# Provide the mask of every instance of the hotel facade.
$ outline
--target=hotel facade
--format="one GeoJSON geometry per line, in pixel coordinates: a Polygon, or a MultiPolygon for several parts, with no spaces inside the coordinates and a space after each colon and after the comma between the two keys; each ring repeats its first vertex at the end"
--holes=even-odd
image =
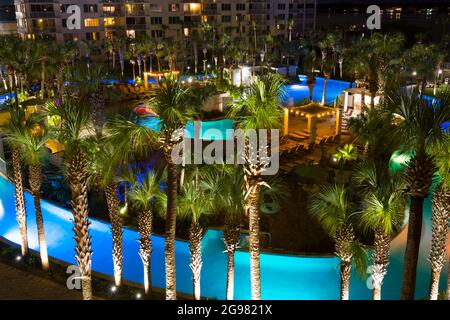
{"type": "Polygon", "coordinates": [[[23,38],[34,39],[38,37],[52,39],[59,41],[74,41],[87,40],[101,43],[106,39],[116,36],[126,36],[136,38],[145,35],[155,38],[171,38],[178,41],[184,37],[189,37],[201,30],[202,23],[206,22],[215,28],[217,34],[227,34],[233,37],[244,34],[252,34],[255,26],[258,33],[270,33],[274,36],[288,36],[290,30],[293,37],[307,31],[315,29],[316,21],[317,0],[163,0],[15,0],[15,6],[18,32],[23,38]],[[67,28],[67,20],[72,14],[67,12],[70,5],[76,5],[80,8],[81,18],[81,29],[73,29],[67,28]]]}

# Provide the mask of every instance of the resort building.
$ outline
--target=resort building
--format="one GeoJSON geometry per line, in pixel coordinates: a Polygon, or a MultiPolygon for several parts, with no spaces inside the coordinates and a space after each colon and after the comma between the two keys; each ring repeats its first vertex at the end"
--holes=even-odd
{"type": "Polygon", "coordinates": [[[15,34],[17,33],[17,26],[15,18],[14,7],[13,5],[7,5],[1,4],[0,7],[0,35],[4,35],[15,34]]]}
{"type": "Polygon", "coordinates": [[[101,43],[104,39],[125,35],[132,38],[144,35],[148,35],[154,38],[172,38],[176,40],[194,36],[200,33],[202,29],[202,23],[206,22],[216,30],[216,34],[227,34],[233,37],[245,35],[252,39],[255,29],[260,34],[270,32],[273,36],[290,37],[295,37],[306,31],[315,29],[317,0],[165,0],[15,0],[15,6],[18,30],[19,34],[25,38],[33,39],[40,37],[64,41],[72,40],[76,41],[87,40],[101,43]],[[70,5],[76,5],[80,8],[81,18],[80,29],[70,30],[67,26],[67,20],[72,14],[67,12],[70,5]]]}

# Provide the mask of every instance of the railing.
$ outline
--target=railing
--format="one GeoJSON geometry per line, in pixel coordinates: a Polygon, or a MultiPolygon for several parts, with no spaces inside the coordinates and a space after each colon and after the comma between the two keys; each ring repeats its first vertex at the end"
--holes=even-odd
{"type": "Polygon", "coordinates": [[[131,11],[126,11],[126,15],[129,16],[144,16],[146,15],[145,10],[133,10],[131,11]]]}
{"type": "Polygon", "coordinates": [[[29,15],[30,18],[54,18],[55,16],[55,12],[30,12],[29,15]]]}

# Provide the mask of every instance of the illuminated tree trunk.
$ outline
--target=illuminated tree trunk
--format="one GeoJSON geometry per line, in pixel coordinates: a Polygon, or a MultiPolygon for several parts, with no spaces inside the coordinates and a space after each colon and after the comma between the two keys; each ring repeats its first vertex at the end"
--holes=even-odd
{"type": "Polygon", "coordinates": [[[144,282],[144,289],[146,295],[152,295],[151,266],[152,242],[151,238],[153,218],[152,211],[149,209],[144,209],[139,213],[138,222],[138,231],[140,235],[139,243],[140,242],[139,254],[141,258],[143,264],[144,282]]]}
{"type": "Polygon", "coordinates": [[[20,154],[20,150],[16,147],[12,147],[12,153],[13,175],[15,194],[16,218],[18,223],[21,237],[21,253],[24,257],[28,252],[27,230],[26,215],[25,201],[21,167],[20,154]]]}
{"type": "Polygon", "coordinates": [[[450,194],[440,186],[435,190],[432,201],[432,238],[430,254],[428,259],[431,265],[430,300],[437,300],[439,292],[439,283],[440,275],[446,259],[446,245],[448,226],[449,211],[448,209],[450,197],[450,194]]]}
{"type": "Polygon", "coordinates": [[[117,183],[112,183],[105,188],[105,192],[107,203],[109,216],[111,221],[111,231],[113,243],[113,263],[115,284],[118,288],[121,284],[123,275],[123,237],[122,222],[119,211],[119,200],[117,194],[117,183]]]}
{"type": "Polygon", "coordinates": [[[349,298],[350,281],[351,271],[351,262],[353,254],[350,250],[350,245],[354,240],[355,236],[354,235],[353,228],[350,226],[345,226],[340,229],[335,236],[335,248],[336,254],[340,259],[340,300],[348,300],[349,298]]]}
{"type": "Polygon", "coordinates": [[[387,271],[389,260],[389,256],[390,238],[383,231],[380,227],[375,230],[375,238],[373,255],[373,259],[374,267],[372,275],[373,281],[373,300],[381,300],[381,290],[383,281],[387,271]]]}
{"type": "Polygon", "coordinates": [[[166,271],[166,300],[176,300],[177,296],[176,291],[176,276],[175,253],[175,244],[176,222],[177,207],[176,203],[177,193],[177,176],[175,164],[171,161],[171,148],[167,148],[165,151],[165,157],[168,162],[167,197],[166,229],[165,257],[166,271]]]}
{"type": "Polygon", "coordinates": [[[260,241],[259,237],[260,231],[259,203],[260,191],[260,186],[257,182],[251,185],[251,190],[247,200],[247,204],[249,220],[249,241],[250,263],[251,296],[252,300],[261,300],[261,289],[260,266],[260,241]]]}
{"type": "Polygon", "coordinates": [[[73,230],[75,234],[74,238],[76,243],[75,256],[80,272],[82,279],[82,294],[84,300],[92,300],[91,273],[92,257],[91,238],[89,234],[88,205],[87,192],[87,183],[86,160],[85,155],[80,148],[77,148],[70,160],[68,174],[72,198],[71,202],[73,217],[73,230]]]}
{"type": "Polygon", "coordinates": [[[49,262],[46,242],[43,219],[41,208],[40,199],[41,179],[41,166],[37,164],[33,164],[29,166],[29,182],[34,202],[36,221],[37,228],[38,234],[39,246],[41,262],[43,270],[49,270],[49,262]]]}
{"type": "Polygon", "coordinates": [[[226,300],[234,300],[234,262],[235,252],[237,248],[239,242],[240,236],[240,231],[239,226],[227,225],[226,224],[224,232],[224,240],[226,248],[228,260],[227,263],[227,271],[226,294],[226,300]]]}
{"type": "Polygon", "coordinates": [[[190,261],[189,265],[192,272],[193,284],[193,296],[195,300],[201,300],[201,293],[200,280],[202,264],[203,264],[202,260],[201,247],[202,229],[198,222],[193,221],[191,225],[189,237],[190,261]]]}

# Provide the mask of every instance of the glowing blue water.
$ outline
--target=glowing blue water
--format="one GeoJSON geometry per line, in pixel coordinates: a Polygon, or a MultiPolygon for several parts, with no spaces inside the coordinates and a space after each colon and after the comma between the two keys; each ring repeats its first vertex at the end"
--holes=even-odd
{"type": "MultiPolygon", "coordinates": [[[[263,299],[339,299],[339,261],[333,257],[305,257],[274,254],[261,254],[261,271],[263,299]]],[[[202,242],[202,249],[204,264],[201,277],[202,295],[224,299],[227,261],[222,240],[223,235],[221,231],[207,230],[202,242]]],[[[42,200],[42,205],[46,237],[50,256],[74,264],[74,245],[70,212],[42,200]]],[[[109,224],[92,218],[91,230],[93,250],[93,270],[112,276],[113,268],[111,254],[112,242],[109,224]]],[[[14,195],[12,184],[0,176],[0,235],[16,243],[20,243],[20,233],[15,218],[14,195]]],[[[421,298],[427,295],[429,286],[430,268],[427,258],[431,240],[430,203],[429,199],[425,202],[424,219],[424,227],[418,268],[416,297],[421,298]]],[[[401,285],[404,246],[402,240],[397,238],[393,243],[391,261],[383,288],[383,299],[398,299],[401,285]]],[[[138,234],[135,230],[125,229],[123,238],[124,258],[124,279],[140,282],[143,276],[141,261],[138,255],[138,234]]],[[[250,299],[249,260],[249,253],[240,251],[235,254],[235,299],[250,299]]],[[[191,274],[188,266],[189,260],[188,244],[183,241],[176,241],[177,290],[187,293],[192,292],[191,274]]],[[[152,256],[152,282],[157,287],[163,288],[165,284],[164,257],[164,238],[157,236],[152,237],[154,248],[152,256]]],[[[37,234],[31,195],[26,194],[28,218],[28,230],[29,244],[32,249],[38,250],[37,234]]],[[[361,280],[352,274],[350,299],[370,299],[371,292],[366,285],[366,279],[361,280]]],[[[441,282],[441,290],[445,287],[444,270],[441,282]]]]}
{"type": "MultiPolygon", "coordinates": [[[[233,135],[232,128],[233,130],[233,120],[229,119],[220,119],[222,120],[209,121],[205,121],[201,122],[200,130],[199,135],[200,139],[205,140],[228,140],[232,139],[233,135]]],[[[158,132],[161,128],[161,121],[156,117],[143,117],[138,119],[138,123],[151,129],[158,132]]],[[[191,121],[189,121],[186,126],[186,137],[190,139],[194,138],[194,123],[191,121]]]]}
{"type": "MultiPolygon", "coordinates": [[[[300,83],[296,84],[288,85],[284,87],[285,95],[283,103],[289,106],[293,106],[297,103],[310,98],[309,88],[306,84],[307,77],[303,75],[299,76],[300,83]]],[[[348,89],[350,86],[350,82],[340,81],[341,80],[327,79],[326,93],[326,97],[325,102],[332,105],[337,97],[341,94],[344,89],[348,89]]],[[[324,78],[316,77],[316,81],[313,92],[313,102],[320,102],[322,101],[324,82],[324,78]]]]}

